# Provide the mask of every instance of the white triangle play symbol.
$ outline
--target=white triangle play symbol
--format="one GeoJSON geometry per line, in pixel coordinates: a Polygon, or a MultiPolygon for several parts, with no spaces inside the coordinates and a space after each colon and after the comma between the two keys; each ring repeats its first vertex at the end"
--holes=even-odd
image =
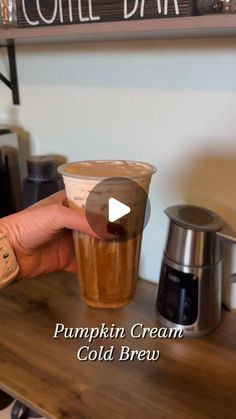
{"type": "Polygon", "coordinates": [[[110,222],[113,222],[121,218],[131,212],[131,208],[114,198],[109,198],[108,213],[108,217],[110,222]]]}

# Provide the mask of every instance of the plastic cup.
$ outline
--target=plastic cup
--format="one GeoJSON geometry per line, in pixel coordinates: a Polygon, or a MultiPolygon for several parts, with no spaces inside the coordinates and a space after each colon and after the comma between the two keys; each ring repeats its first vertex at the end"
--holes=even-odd
{"type": "MultiPolygon", "coordinates": [[[[118,189],[120,200],[124,199],[125,203],[136,209],[134,217],[127,218],[125,227],[128,232],[138,225],[138,233],[127,240],[119,239],[110,240],[94,238],[79,231],[74,231],[73,235],[78,275],[82,300],[91,306],[105,308],[116,308],[127,304],[133,299],[137,282],[142,235],[142,228],[144,224],[145,211],[151,177],[156,170],[154,166],[141,162],[114,160],[82,161],[63,165],[59,167],[59,173],[63,176],[69,207],[86,214],[86,203],[97,186],[106,179],[107,190],[102,189],[105,197],[113,196],[118,189]],[[145,192],[145,198],[140,205],[138,194],[133,193],[134,182],[140,186],[145,192]],[[113,179],[119,179],[114,184],[113,179]],[[109,179],[111,179],[111,184],[109,187],[109,179]]],[[[101,212],[96,202],[96,194],[95,197],[93,211],[96,219],[96,211],[101,212]]]]}

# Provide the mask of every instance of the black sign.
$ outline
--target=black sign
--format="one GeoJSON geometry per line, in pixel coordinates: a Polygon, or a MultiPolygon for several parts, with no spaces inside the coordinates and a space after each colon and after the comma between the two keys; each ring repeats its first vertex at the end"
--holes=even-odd
{"type": "Polygon", "coordinates": [[[154,19],[170,17],[188,16],[193,14],[193,7],[194,1],[182,0],[17,0],[17,15],[19,27],[32,27],[53,25],[78,24],[84,24],[104,22],[123,21],[149,19],[154,19]]]}

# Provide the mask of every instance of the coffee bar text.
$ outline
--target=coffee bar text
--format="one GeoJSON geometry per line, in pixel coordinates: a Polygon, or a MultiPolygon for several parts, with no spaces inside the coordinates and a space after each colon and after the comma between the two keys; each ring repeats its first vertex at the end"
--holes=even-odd
{"type": "Polygon", "coordinates": [[[18,26],[36,26],[81,23],[90,23],[134,20],[151,19],[155,19],[164,17],[185,16],[191,14],[191,9],[187,0],[96,0],[53,0],[49,1],[41,0],[17,0],[17,4],[18,26]]]}

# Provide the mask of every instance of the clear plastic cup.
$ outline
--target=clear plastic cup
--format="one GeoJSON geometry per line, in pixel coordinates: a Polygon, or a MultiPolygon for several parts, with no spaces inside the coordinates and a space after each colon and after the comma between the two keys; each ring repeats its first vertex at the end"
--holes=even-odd
{"type": "MultiPolygon", "coordinates": [[[[98,239],[77,231],[73,232],[74,243],[81,297],[87,304],[94,307],[111,308],[120,307],[130,302],[133,298],[137,282],[142,235],[142,227],[144,223],[146,200],[140,204],[138,197],[133,193],[133,183],[138,184],[145,192],[147,198],[152,175],[156,171],[155,167],[146,163],[129,161],[112,160],[106,161],[98,160],[65,164],[58,169],[64,180],[69,207],[86,214],[86,203],[95,186],[106,180],[117,178],[119,182],[107,186],[107,190],[102,189],[107,198],[115,193],[115,189],[119,189],[119,196],[127,203],[136,208],[135,215],[130,222],[128,216],[126,226],[127,230],[134,228],[134,224],[139,226],[139,233],[130,239],[124,240],[114,240],[98,239]]],[[[96,198],[95,196],[94,212],[96,212],[96,198]]]]}

